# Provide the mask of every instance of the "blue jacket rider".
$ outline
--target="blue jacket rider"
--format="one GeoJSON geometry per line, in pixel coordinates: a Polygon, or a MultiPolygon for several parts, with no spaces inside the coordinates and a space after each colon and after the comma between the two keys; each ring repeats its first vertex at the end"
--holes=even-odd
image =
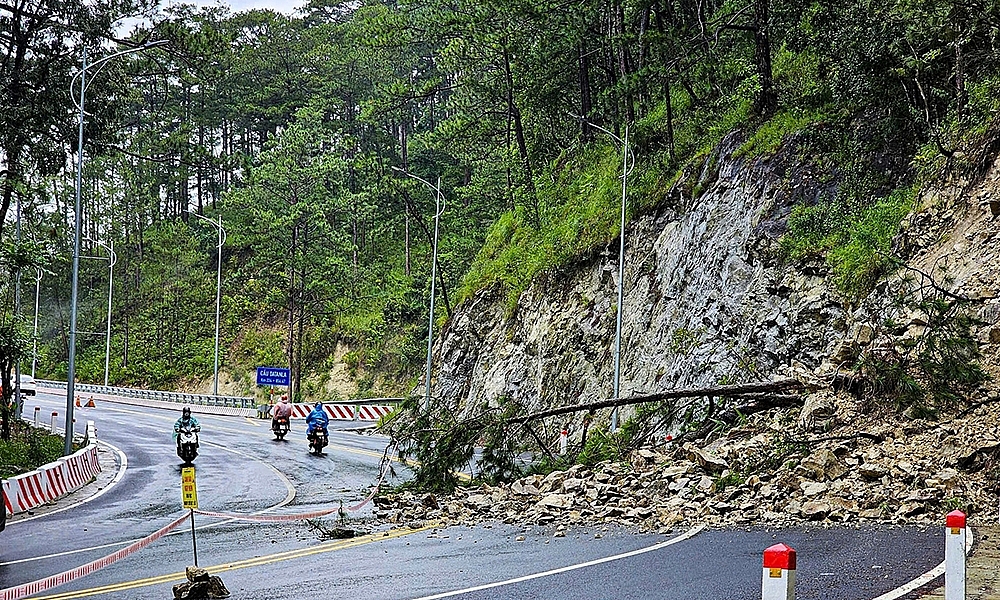
{"type": "Polygon", "coordinates": [[[325,436],[327,433],[327,426],[329,421],[329,417],[324,410],[321,402],[317,402],[312,410],[306,418],[307,428],[307,435],[311,434],[316,429],[322,429],[325,436]]]}
{"type": "Polygon", "coordinates": [[[182,416],[175,422],[173,432],[173,438],[176,439],[179,433],[182,428],[190,428],[196,432],[200,432],[200,425],[197,419],[191,415],[191,408],[185,405],[182,410],[182,416]]]}

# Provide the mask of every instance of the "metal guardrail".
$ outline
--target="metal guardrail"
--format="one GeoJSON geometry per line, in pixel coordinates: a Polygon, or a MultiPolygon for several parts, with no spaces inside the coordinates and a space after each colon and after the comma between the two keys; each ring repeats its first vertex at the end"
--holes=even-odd
{"type": "MultiPolygon", "coordinates": [[[[155,400],[168,402],[239,408],[256,408],[255,398],[182,393],[86,384],[75,384],[74,389],[78,392],[107,394],[125,397],[155,400]]],[[[35,382],[41,387],[61,389],[66,389],[68,383],[40,379],[35,382]]]]}

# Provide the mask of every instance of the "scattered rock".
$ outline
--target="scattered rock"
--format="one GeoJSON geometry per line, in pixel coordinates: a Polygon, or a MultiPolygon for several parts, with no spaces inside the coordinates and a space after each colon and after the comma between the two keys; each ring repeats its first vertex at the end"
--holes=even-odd
{"type": "Polygon", "coordinates": [[[187,582],[179,584],[173,586],[173,593],[175,600],[206,600],[229,597],[230,593],[219,576],[212,576],[205,570],[197,567],[189,566],[186,571],[187,582]]]}

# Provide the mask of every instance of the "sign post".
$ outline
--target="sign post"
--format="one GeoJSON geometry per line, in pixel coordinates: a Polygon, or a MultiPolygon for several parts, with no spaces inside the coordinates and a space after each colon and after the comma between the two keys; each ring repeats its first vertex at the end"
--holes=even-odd
{"type": "Polygon", "coordinates": [[[195,534],[195,525],[194,510],[198,508],[196,484],[196,476],[195,467],[182,467],[182,499],[184,508],[190,509],[191,526],[194,561],[194,567],[198,566],[196,537],[195,534]]]}

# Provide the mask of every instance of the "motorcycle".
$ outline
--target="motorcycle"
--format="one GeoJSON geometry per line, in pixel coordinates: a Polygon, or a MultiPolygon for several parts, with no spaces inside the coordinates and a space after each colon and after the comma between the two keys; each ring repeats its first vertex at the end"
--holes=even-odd
{"type": "Polygon", "coordinates": [[[196,429],[189,427],[182,427],[179,431],[177,437],[177,454],[184,462],[184,464],[191,464],[197,456],[199,444],[198,433],[196,429]]]}
{"type": "Polygon", "coordinates": [[[314,429],[308,433],[307,438],[309,442],[310,453],[321,456],[323,448],[328,445],[328,435],[326,429],[314,429]]]}
{"type": "Polygon", "coordinates": [[[281,416],[272,420],[272,430],[277,440],[282,440],[289,431],[290,429],[289,417],[281,416]]]}

